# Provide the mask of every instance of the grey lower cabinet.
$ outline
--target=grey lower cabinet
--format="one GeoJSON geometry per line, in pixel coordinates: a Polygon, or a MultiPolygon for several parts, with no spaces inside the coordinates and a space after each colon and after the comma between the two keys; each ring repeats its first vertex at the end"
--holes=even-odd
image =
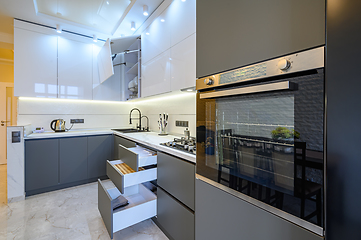
{"type": "Polygon", "coordinates": [[[159,151],[157,154],[157,182],[158,186],[157,193],[158,200],[157,205],[157,222],[160,226],[172,239],[179,240],[187,239],[188,240],[194,239],[194,228],[195,192],[195,164],[159,151]]]}
{"type": "Polygon", "coordinates": [[[60,180],[60,184],[69,183],[83,180],[87,179],[87,137],[77,137],[73,138],[63,138],[59,139],[59,148],[60,154],[59,152],[60,180]]]}
{"type": "Polygon", "coordinates": [[[157,221],[166,232],[166,233],[170,235],[172,239],[179,240],[194,240],[195,234],[195,224],[194,213],[176,200],[160,188],[158,186],[157,191],[157,221]]]}
{"type": "Polygon", "coordinates": [[[106,161],[112,159],[113,152],[113,135],[100,135],[96,136],[69,137],[46,139],[27,139],[25,142],[25,190],[27,196],[40,193],[77,185],[93,181],[98,178],[106,178],[106,161]]]}
{"type": "Polygon", "coordinates": [[[325,44],[325,0],[250,0],[224,0],[220,1],[196,0],[196,14],[197,18],[196,27],[197,31],[196,40],[196,74],[197,78],[248,65],[312,48],[325,44]]]}
{"type": "Polygon", "coordinates": [[[112,150],[113,136],[111,135],[101,135],[103,136],[98,136],[88,137],[87,147],[88,165],[88,178],[96,178],[107,175],[106,174],[106,161],[112,159],[112,150]]]}
{"type": "Polygon", "coordinates": [[[35,190],[41,188],[45,188],[53,186],[58,184],[59,173],[58,158],[59,151],[58,146],[58,139],[47,139],[45,140],[30,140],[25,141],[25,191],[30,191],[35,190]]]}
{"type": "Polygon", "coordinates": [[[173,156],[160,152],[158,152],[157,155],[158,167],[157,180],[157,184],[181,202],[190,208],[194,211],[195,203],[194,204],[195,180],[195,164],[189,162],[173,156]]]}
{"type": "Polygon", "coordinates": [[[120,159],[119,152],[119,144],[127,148],[135,147],[136,146],[135,142],[133,142],[129,140],[123,138],[116,135],[114,135],[114,143],[113,160],[120,159]]]}
{"type": "Polygon", "coordinates": [[[248,240],[291,240],[323,240],[324,238],[312,233],[311,232],[257,207],[220,189],[213,186],[201,180],[196,179],[196,193],[195,236],[197,240],[241,239],[248,240]]]}

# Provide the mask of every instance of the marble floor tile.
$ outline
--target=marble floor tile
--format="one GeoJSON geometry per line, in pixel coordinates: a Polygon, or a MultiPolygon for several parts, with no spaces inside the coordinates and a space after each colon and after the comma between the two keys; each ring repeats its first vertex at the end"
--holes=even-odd
{"type": "Polygon", "coordinates": [[[0,167],[0,205],[6,204],[7,202],[7,165],[5,164],[1,164],[0,167]]]}
{"type": "MultiPolygon", "coordinates": [[[[45,239],[49,240],[54,239],[110,239],[97,207],[97,183],[93,183],[75,187],[28,197],[23,201],[0,205],[0,239],[45,239]]],[[[164,240],[168,239],[160,229],[149,219],[118,232],[114,234],[114,239],[141,240],[164,240]]]]}

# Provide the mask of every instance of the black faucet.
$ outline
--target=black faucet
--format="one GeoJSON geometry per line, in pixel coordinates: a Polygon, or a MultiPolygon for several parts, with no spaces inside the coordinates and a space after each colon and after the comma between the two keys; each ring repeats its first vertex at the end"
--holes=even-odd
{"type": "Polygon", "coordinates": [[[138,128],[140,132],[141,128],[141,111],[137,108],[133,108],[132,110],[131,108],[130,115],[129,124],[132,124],[132,119],[131,115],[133,110],[137,110],[139,113],[139,119],[138,117],[139,122],[139,126],[137,126],[137,130],[138,128]]]}
{"type": "Polygon", "coordinates": [[[141,118],[145,117],[146,119],[147,117],[147,126],[145,129],[143,126],[143,130],[148,131],[149,131],[149,118],[147,116],[143,115],[141,118]]]}

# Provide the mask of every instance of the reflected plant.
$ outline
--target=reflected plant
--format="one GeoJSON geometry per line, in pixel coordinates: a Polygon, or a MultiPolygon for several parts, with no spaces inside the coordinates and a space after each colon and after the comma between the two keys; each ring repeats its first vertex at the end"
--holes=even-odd
{"type": "Polygon", "coordinates": [[[285,127],[277,127],[276,129],[271,131],[271,135],[273,139],[290,139],[292,138],[299,139],[300,135],[301,134],[293,129],[289,129],[285,127]]]}

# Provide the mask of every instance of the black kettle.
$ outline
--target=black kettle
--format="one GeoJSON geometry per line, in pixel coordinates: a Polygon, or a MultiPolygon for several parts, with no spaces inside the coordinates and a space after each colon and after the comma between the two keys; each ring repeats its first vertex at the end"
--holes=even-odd
{"type": "Polygon", "coordinates": [[[53,131],[58,132],[65,132],[66,130],[65,125],[65,121],[62,119],[55,119],[57,120],[54,120],[50,123],[50,127],[53,131]]]}

